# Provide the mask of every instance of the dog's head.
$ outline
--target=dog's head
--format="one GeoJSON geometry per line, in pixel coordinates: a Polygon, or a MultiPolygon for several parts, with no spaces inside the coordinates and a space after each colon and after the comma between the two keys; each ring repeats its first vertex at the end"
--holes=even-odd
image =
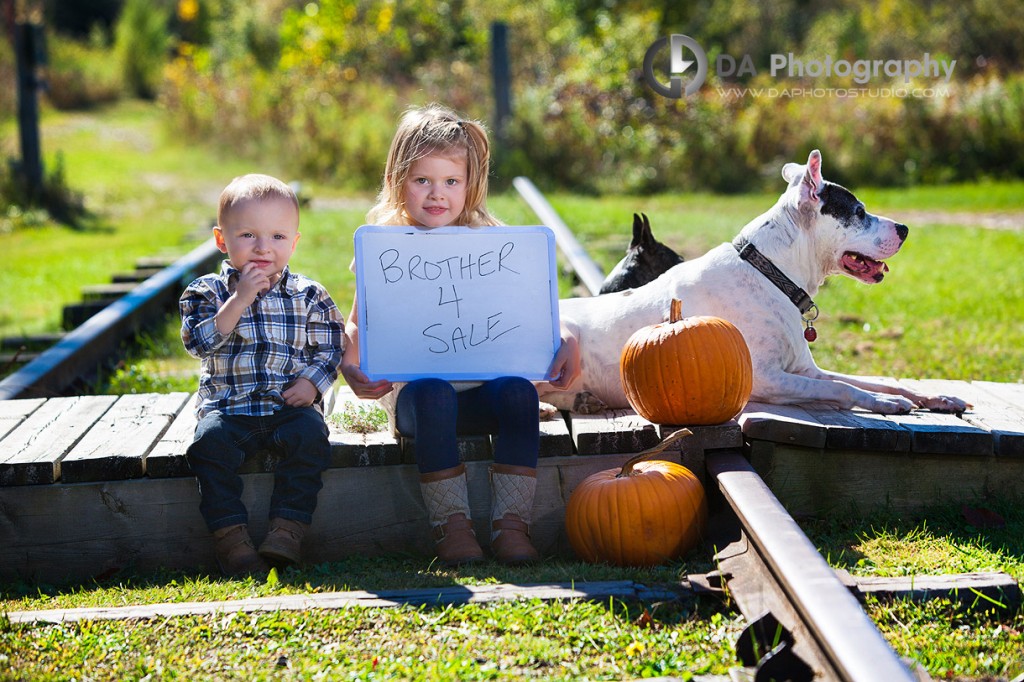
{"type": "Polygon", "coordinates": [[[685,260],[669,247],[657,241],[653,236],[648,218],[645,214],[633,214],[633,236],[626,254],[613,269],[601,286],[600,294],[610,293],[641,286],[653,280],[675,265],[685,260]]]}
{"type": "Polygon", "coordinates": [[[814,249],[826,275],[833,274],[844,274],[866,283],[881,282],[889,268],[883,261],[898,252],[907,236],[908,227],[886,218],[870,214],[852,192],[842,186],[822,179],[821,171],[822,159],[819,150],[813,150],[805,165],[790,163],[783,166],[782,175],[790,185],[786,193],[795,208],[802,228],[813,232],[814,249]]]}

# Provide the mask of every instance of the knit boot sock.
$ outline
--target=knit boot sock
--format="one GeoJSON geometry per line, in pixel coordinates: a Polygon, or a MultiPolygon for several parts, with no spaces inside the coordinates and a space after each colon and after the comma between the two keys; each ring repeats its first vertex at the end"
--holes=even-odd
{"type": "Polygon", "coordinates": [[[473,530],[470,515],[467,480],[464,464],[455,467],[420,475],[420,488],[427,510],[438,559],[449,567],[481,561],[484,555],[473,530]]]}
{"type": "Polygon", "coordinates": [[[521,565],[535,562],[541,557],[530,541],[529,531],[536,488],[536,469],[531,467],[495,464],[490,469],[490,477],[492,500],[491,529],[491,550],[498,562],[509,565],[521,565]]]}

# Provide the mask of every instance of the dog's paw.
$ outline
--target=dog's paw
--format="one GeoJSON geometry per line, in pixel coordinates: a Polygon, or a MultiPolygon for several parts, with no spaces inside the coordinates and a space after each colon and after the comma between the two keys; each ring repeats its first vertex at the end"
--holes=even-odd
{"type": "Polygon", "coordinates": [[[973,406],[960,399],[952,396],[937,395],[939,396],[923,396],[918,402],[919,407],[932,411],[946,413],[961,414],[973,406]]]}
{"type": "Polygon", "coordinates": [[[896,395],[876,395],[869,409],[873,412],[881,414],[909,414],[917,405],[911,400],[905,397],[896,395]]]}
{"type": "Polygon", "coordinates": [[[560,416],[560,412],[558,408],[551,404],[543,401],[539,403],[539,421],[550,421],[560,416]]]}
{"type": "Polygon", "coordinates": [[[601,400],[592,394],[586,391],[582,391],[576,395],[573,406],[572,411],[578,414],[587,415],[600,413],[607,409],[607,405],[601,400]]]}

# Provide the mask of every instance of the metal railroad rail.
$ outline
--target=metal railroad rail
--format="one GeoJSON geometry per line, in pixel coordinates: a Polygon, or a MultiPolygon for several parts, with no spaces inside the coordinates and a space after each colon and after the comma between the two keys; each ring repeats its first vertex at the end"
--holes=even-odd
{"type": "MultiPolygon", "coordinates": [[[[841,680],[845,682],[919,682],[930,679],[923,670],[911,670],[893,651],[852,594],[739,451],[721,450],[706,455],[707,476],[716,481],[721,495],[708,497],[719,501],[709,524],[717,538],[718,583],[704,586],[715,591],[727,591],[750,623],[736,643],[737,656],[745,666],[756,669],[754,681],[789,680],[800,682],[815,680],[841,680]]],[[[592,295],[597,295],[604,275],[544,197],[527,178],[517,177],[513,184],[537,215],[555,234],[560,248],[592,295]]],[[[701,576],[691,576],[691,582],[700,582],[701,576]]]]}
{"type": "Polygon", "coordinates": [[[520,176],[513,179],[513,185],[521,196],[546,226],[554,232],[557,244],[569,262],[570,266],[575,272],[592,297],[598,295],[605,276],[600,268],[591,258],[555,210],[531,181],[527,177],[520,176]]]}
{"type": "Polygon", "coordinates": [[[750,623],[737,642],[737,653],[743,664],[758,667],[758,680],[842,680],[846,682],[907,682],[929,679],[923,670],[911,670],[890,647],[848,589],[742,455],[733,451],[717,451],[706,456],[707,475],[715,479],[728,508],[717,510],[719,528],[737,523],[725,531],[730,541],[715,554],[722,581],[750,623]]]}

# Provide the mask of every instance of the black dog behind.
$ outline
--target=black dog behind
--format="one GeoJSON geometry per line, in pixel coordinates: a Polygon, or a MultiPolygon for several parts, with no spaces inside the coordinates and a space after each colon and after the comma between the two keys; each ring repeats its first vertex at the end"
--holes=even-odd
{"type": "Polygon", "coordinates": [[[667,246],[657,241],[653,236],[647,214],[634,214],[633,229],[633,236],[625,257],[616,265],[600,287],[599,295],[639,287],[653,280],[675,265],[682,263],[684,259],[667,246]]]}

